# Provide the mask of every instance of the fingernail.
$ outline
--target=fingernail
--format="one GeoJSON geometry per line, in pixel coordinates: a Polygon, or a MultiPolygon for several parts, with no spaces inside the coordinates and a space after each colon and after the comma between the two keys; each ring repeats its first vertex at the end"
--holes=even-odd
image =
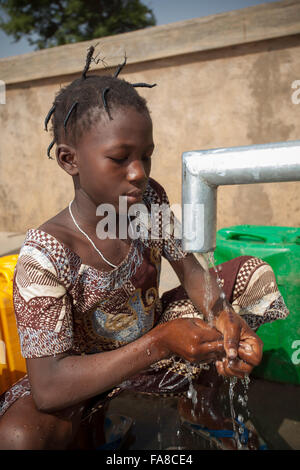
{"type": "Polygon", "coordinates": [[[230,349],[229,349],[228,353],[229,357],[234,358],[236,357],[236,350],[232,348],[230,349]]]}

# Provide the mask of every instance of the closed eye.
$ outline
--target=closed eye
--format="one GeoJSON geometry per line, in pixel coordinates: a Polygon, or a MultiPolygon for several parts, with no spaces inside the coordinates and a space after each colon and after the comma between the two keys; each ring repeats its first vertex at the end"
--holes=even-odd
{"type": "Polygon", "coordinates": [[[154,145],[152,145],[149,150],[142,158],[143,161],[150,161],[154,150],[154,145]]]}
{"type": "Polygon", "coordinates": [[[107,157],[111,160],[117,163],[121,163],[119,164],[123,163],[128,160],[128,159],[127,155],[126,157],[119,158],[115,157],[107,157]]]}

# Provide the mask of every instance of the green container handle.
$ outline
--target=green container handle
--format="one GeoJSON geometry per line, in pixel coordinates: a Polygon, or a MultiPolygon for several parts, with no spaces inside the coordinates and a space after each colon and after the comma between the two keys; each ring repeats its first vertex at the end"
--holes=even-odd
{"type": "MultiPolygon", "coordinates": [[[[259,235],[243,232],[227,231],[226,230],[225,237],[228,240],[240,240],[247,239],[248,242],[249,240],[249,239],[254,242],[256,241],[259,242],[267,242],[267,238],[259,235]]],[[[299,239],[299,244],[300,242],[300,237],[298,237],[299,239]]]]}

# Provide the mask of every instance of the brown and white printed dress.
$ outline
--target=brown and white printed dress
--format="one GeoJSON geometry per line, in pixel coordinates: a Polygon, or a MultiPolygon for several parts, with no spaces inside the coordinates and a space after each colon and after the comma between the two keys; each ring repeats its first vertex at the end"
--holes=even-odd
{"type": "MultiPolygon", "coordinates": [[[[183,316],[202,316],[195,308],[181,286],[169,291],[159,298],[159,286],[161,255],[170,260],[183,259],[187,254],[182,250],[180,239],[175,238],[172,231],[163,238],[133,239],[127,258],[118,266],[109,272],[103,272],[82,263],[80,257],[51,235],[37,229],[30,229],[27,235],[19,256],[14,278],[14,305],[22,353],[25,358],[33,358],[56,355],[66,351],[71,355],[91,354],[115,349],[137,339],[159,323],[183,316]]],[[[254,329],[263,323],[287,316],[288,312],[277,287],[274,274],[269,265],[259,259],[244,256],[222,264],[218,274],[224,292],[236,311],[244,316],[249,325],[254,329]]],[[[193,378],[198,377],[202,369],[197,366],[188,367],[179,357],[157,362],[142,374],[127,381],[99,398],[99,404],[126,388],[147,393],[180,393],[187,390],[192,373],[193,378]]],[[[30,394],[30,383],[26,375],[0,397],[0,416],[20,397],[30,394]]],[[[143,199],[149,209],[152,204],[169,204],[165,190],[151,178],[143,199]]],[[[161,219],[158,213],[157,226],[161,228],[161,219]]],[[[212,275],[217,275],[212,268],[212,275]]]]}

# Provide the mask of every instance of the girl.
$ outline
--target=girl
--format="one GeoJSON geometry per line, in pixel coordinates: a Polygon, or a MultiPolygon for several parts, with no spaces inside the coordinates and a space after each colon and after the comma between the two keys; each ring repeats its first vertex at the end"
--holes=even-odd
{"type": "MultiPolygon", "coordinates": [[[[150,210],[153,204],[169,204],[164,189],[150,177],[151,159],[154,147],[150,114],[145,101],[135,90],[136,86],[118,78],[121,65],[114,76],[86,76],[95,49],[90,48],[82,76],[60,91],[46,120],[46,128],[51,115],[58,165],[73,178],[75,195],[68,207],[36,229],[29,230],[19,256],[14,279],[14,302],[22,353],[26,359],[28,374],[1,397],[0,445],[1,449],[54,449],[79,448],[79,430],[89,431],[92,421],[102,424],[99,410],[105,410],[109,399],[126,389],[149,393],[187,392],[191,370],[200,405],[193,416],[186,400],[179,401],[179,411],[184,419],[202,424],[212,429],[228,428],[228,423],[216,406],[215,400],[220,376],[244,377],[261,361],[263,343],[250,327],[275,319],[274,302],[277,301],[277,316],[284,317],[288,313],[277,289],[273,271],[263,261],[249,257],[238,258],[223,265],[218,280],[213,270],[208,276],[194,256],[183,251],[180,242],[171,231],[162,237],[162,217],[157,218],[155,228],[160,237],[142,237],[120,237],[120,226],[128,228],[134,219],[119,209],[119,197],[124,197],[128,207],[141,202],[150,210]],[[158,292],[161,255],[166,257],[178,275],[181,285],[159,298],[158,292]],[[100,219],[96,209],[107,203],[116,211],[116,230],[101,239],[95,233],[100,219]],[[203,362],[212,364],[208,374],[200,373],[203,362]],[[245,314],[244,319],[234,311],[245,314]],[[188,368],[186,361],[194,365],[188,368]]],[[[227,448],[234,448],[235,441],[225,436],[220,442],[227,448]]],[[[95,446],[100,444],[101,425],[99,432],[95,446]]]]}

